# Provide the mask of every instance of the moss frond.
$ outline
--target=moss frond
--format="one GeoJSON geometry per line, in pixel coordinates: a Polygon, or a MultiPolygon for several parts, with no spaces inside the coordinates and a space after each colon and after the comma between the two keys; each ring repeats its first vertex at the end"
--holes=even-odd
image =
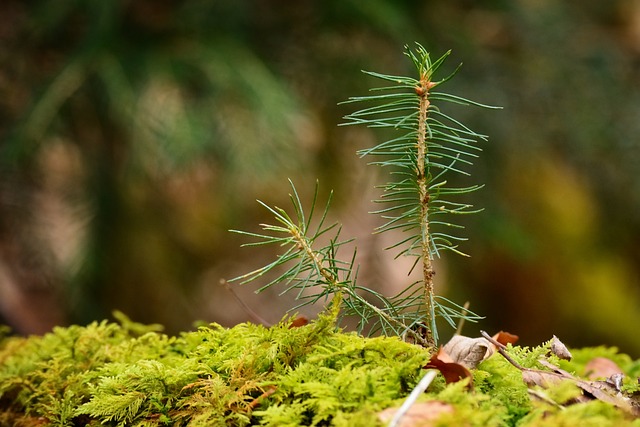
{"type": "MultiPolygon", "coordinates": [[[[400,405],[417,384],[431,355],[421,347],[404,342],[397,337],[366,338],[336,329],[335,313],[329,312],[307,325],[292,329],[289,317],[270,328],[248,323],[229,328],[214,324],[174,337],[151,331],[139,336],[121,325],[104,322],[56,329],[43,337],[5,338],[0,344],[0,425],[98,426],[247,426],[252,425],[275,426],[331,425],[336,426],[383,426],[377,415],[384,408],[400,405]]],[[[441,401],[451,405],[454,413],[442,417],[436,425],[505,426],[587,425],[633,425],[612,406],[595,401],[565,408],[532,402],[520,371],[496,353],[473,372],[475,392],[467,392],[464,383],[446,385],[439,376],[420,399],[441,401]]],[[[612,349],[571,350],[577,359],[565,367],[575,372],[583,371],[588,358],[594,356],[610,357],[630,374],[638,363],[612,349]]],[[[508,352],[524,366],[537,368],[537,357],[548,357],[549,343],[533,348],[510,346],[508,352]]],[[[571,397],[575,390],[562,386],[545,391],[552,401],[561,402],[571,397]]]]}

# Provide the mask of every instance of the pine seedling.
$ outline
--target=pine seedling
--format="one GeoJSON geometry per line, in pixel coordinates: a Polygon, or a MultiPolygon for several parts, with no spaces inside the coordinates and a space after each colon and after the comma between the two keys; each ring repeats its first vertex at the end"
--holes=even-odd
{"type": "Polygon", "coordinates": [[[454,328],[459,318],[476,322],[480,317],[434,292],[434,259],[447,251],[465,255],[457,245],[466,239],[457,233],[462,227],[452,217],[478,212],[472,205],[455,201],[455,197],[478,190],[481,186],[453,187],[446,181],[451,174],[470,175],[466,170],[481,150],[476,143],[488,139],[440,110],[439,104],[449,103],[494,108],[439,91],[439,87],[456,73],[437,81],[434,77],[450,52],[433,61],[427,51],[418,44],[415,50],[406,49],[406,54],[416,67],[418,78],[396,76],[364,71],[367,75],[392,83],[392,85],[373,89],[374,94],[350,99],[344,103],[368,103],[372,105],[346,116],[346,125],[360,124],[375,128],[392,128],[398,135],[373,147],[359,151],[360,156],[370,156],[376,158],[370,163],[391,169],[392,181],[382,186],[383,194],[377,202],[386,205],[373,213],[381,215],[385,222],[374,231],[378,233],[400,230],[404,233],[400,241],[386,249],[398,249],[397,256],[416,257],[412,270],[420,264],[423,278],[406,287],[398,296],[386,297],[364,286],[357,285],[354,267],[355,252],[347,263],[336,258],[338,249],[347,242],[339,239],[340,229],[337,225],[325,226],[328,202],[317,226],[311,229],[312,216],[317,200],[317,187],[309,216],[305,217],[300,199],[293,183],[291,199],[295,214],[293,219],[283,209],[260,203],[274,215],[279,225],[262,224],[262,230],[270,234],[239,232],[259,240],[248,245],[278,244],[288,249],[271,264],[235,279],[244,283],[258,279],[272,270],[285,266],[285,272],[262,287],[259,291],[278,283],[285,283],[285,292],[296,290],[302,306],[333,295],[334,305],[342,307],[344,315],[354,315],[359,318],[358,331],[368,326],[370,332],[408,336],[414,341],[430,347],[435,346],[438,340],[436,318],[441,317],[454,328]],[[328,243],[317,248],[319,237],[329,232],[333,233],[328,243]]]}
{"type": "Polygon", "coordinates": [[[416,257],[414,265],[421,264],[423,279],[408,287],[419,286],[423,292],[427,341],[433,345],[438,338],[435,320],[438,314],[453,326],[455,318],[465,317],[469,320],[477,320],[477,316],[452,302],[435,294],[433,260],[446,250],[466,256],[458,247],[458,242],[467,240],[455,232],[463,228],[452,219],[454,216],[479,212],[471,204],[454,202],[456,196],[478,190],[483,186],[453,187],[447,184],[447,177],[452,174],[470,175],[466,170],[481,149],[475,143],[486,140],[487,136],[476,133],[460,122],[440,110],[440,103],[449,103],[494,108],[437,90],[444,83],[453,77],[457,71],[438,81],[433,77],[449,55],[449,51],[433,62],[425,48],[418,44],[415,51],[406,48],[406,54],[416,67],[419,79],[369,72],[365,74],[393,83],[394,85],[373,89],[377,94],[351,98],[346,102],[355,103],[365,102],[375,104],[346,116],[347,124],[362,124],[370,127],[391,128],[399,132],[399,136],[359,152],[360,156],[376,156],[381,159],[371,163],[392,169],[391,174],[395,179],[383,186],[383,195],[377,202],[388,205],[374,213],[382,215],[386,222],[375,231],[384,232],[399,229],[409,235],[388,249],[400,248],[398,256],[416,257]]]}
{"type": "Polygon", "coordinates": [[[379,331],[386,335],[410,334],[417,342],[427,345],[426,341],[420,334],[416,333],[418,317],[412,322],[408,322],[402,306],[394,303],[373,290],[356,285],[357,272],[354,266],[356,251],[354,250],[348,262],[337,258],[338,249],[353,240],[340,240],[340,227],[335,223],[327,226],[326,221],[331,199],[331,194],[320,217],[315,226],[313,220],[318,197],[318,184],[308,216],[306,215],[295,185],[289,180],[292,191],[290,197],[295,215],[293,219],[283,208],[272,207],[261,201],[257,201],[273,214],[277,224],[260,224],[264,233],[257,233],[235,230],[230,231],[256,238],[256,242],[244,244],[243,246],[255,246],[269,244],[275,244],[288,248],[271,263],[244,275],[231,279],[242,284],[254,281],[273,271],[285,270],[256,291],[261,292],[277,284],[283,285],[284,289],[281,294],[294,291],[300,303],[292,311],[321,300],[325,302],[331,297],[335,314],[343,307],[348,314],[358,315],[358,332],[362,332],[366,326],[373,326],[372,332],[379,331]],[[320,242],[323,236],[329,242],[324,244],[320,242]]]}

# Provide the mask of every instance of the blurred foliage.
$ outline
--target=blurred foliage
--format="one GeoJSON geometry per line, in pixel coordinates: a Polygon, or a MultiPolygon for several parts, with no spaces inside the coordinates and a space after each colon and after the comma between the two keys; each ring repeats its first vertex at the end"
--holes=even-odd
{"type": "MultiPolygon", "coordinates": [[[[263,220],[253,200],[282,205],[287,196],[286,178],[308,183],[308,195],[317,177],[323,190],[336,190],[335,217],[345,222],[344,235],[360,235],[361,277],[372,288],[397,281],[378,238],[368,237],[366,214],[375,176],[354,153],[374,140],[371,131],[336,128],[346,110],[335,105],[350,95],[364,93],[371,83],[359,69],[402,75],[411,65],[402,60],[402,45],[419,41],[436,55],[452,48],[451,66],[465,60],[450,92],[506,108],[490,115],[462,109],[453,114],[491,139],[472,174],[487,186],[468,201],[487,210],[466,223],[471,240],[464,248],[472,260],[453,260],[437,267],[450,287],[439,292],[472,302],[472,309],[487,316],[482,329],[507,329],[522,336],[526,345],[557,335],[570,345],[609,344],[640,354],[634,326],[640,323],[640,6],[638,0],[586,1],[575,4],[550,0],[483,1],[351,0],[317,2],[157,0],[94,2],[83,0],[3,0],[0,13],[0,315],[19,332],[41,332],[56,324],[105,318],[114,307],[141,321],[165,323],[170,331],[188,328],[196,318],[233,325],[247,316],[218,281],[259,266],[253,251],[237,251],[240,241],[225,231],[230,228],[246,229],[263,220]]],[[[288,303],[254,297],[250,288],[237,291],[268,320],[277,321],[288,303]]]]}

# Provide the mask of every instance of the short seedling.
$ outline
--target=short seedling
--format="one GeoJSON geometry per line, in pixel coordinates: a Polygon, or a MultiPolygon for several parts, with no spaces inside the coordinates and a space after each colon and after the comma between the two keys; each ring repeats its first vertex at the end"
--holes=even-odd
{"type": "Polygon", "coordinates": [[[406,48],[406,54],[416,67],[418,78],[394,76],[370,72],[364,72],[393,85],[372,89],[375,94],[351,98],[344,103],[368,103],[372,105],[346,116],[346,125],[361,124],[374,128],[393,128],[398,135],[358,154],[377,158],[371,163],[390,169],[393,180],[382,186],[384,192],[379,201],[387,206],[374,212],[387,221],[374,232],[379,233],[400,229],[407,234],[401,240],[387,249],[399,248],[398,256],[416,257],[412,268],[421,265],[422,279],[410,284],[399,295],[387,297],[367,287],[356,284],[355,251],[347,261],[337,258],[338,249],[349,241],[339,240],[340,226],[325,224],[330,197],[316,225],[312,226],[318,195],[318,187],[307,215],[296,189],[291,180],[293,215],[280,208],[258,201],[275,216],[276,225],[262,224],[263,234],[232,230],[259,239],[244,246],[275,244],[288,248],[270,264],[234,279],[243,283],[259,279],[272,270],[284,267],[284,272],[261,287],[258,292],[277,284],[285,286],[284,292],[295,291],[301,303],[296,308],[333,296],[333,304],[340,307],[342,315],[357,315],[359,333],[368,327],[370,332],[405,336],[428,347],[434,347],[438,340],[436,317],[440,316],[454,327],[460,318],[476,322],[480,317],[434,292],[434,259],[446,250],[465,255],[458,247],[458,242],[467,240],[453,232],[464,227],[451,220],[454,216],[478,212],[472,205],[453,201],[449,198],[478,190],[481,184],[458,188],[448,185],[447,178],[452,173],[469,175],[466,169],[481,150],[476,144],[487,139],[441,111],[439,106],[442,102],[493,108],[438,90],[454,73],[438,81],[434,77],[450,52],[433,61],[423,46],[417,45],[415,49],[406,48]],[[320,237],[332,233],[328,244],[317,246],[320,237]]]}

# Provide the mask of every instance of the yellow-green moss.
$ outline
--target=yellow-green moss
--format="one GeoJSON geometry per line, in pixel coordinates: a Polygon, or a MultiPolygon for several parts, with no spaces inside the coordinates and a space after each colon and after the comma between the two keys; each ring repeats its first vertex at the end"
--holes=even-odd
{"type": "MultiPolygon", "coordinates": [[[[335,330],[335,315],[325,315],[308,325],[293,329],[286,320],[270,328],[246,323],[229,329],[213,324],[173,338],[160,333],[157,326],[145,327],[120,316],[121,324],[103,322],[81,327],[55,328],[50,334],[26,338],[6,337],[0,341],[0,426],[79,426],[83,425],[132,426],[301,426],[383,426],[377,415],[384,408],[400,405],[424,373],[423,367],[429,358],[429,351],[394,338],[367,338],[335,330]]],[[[439,375],[420,400],[439,400],[453,406],[453,413],[442,415],[437,425],[500,426],[601,425],[633,425],[622,412],[598,401],[565,407],[532,401],[519,371],[497,353],[473,371],[475,390],[470,392],[464,382],[446,386],[439,375]]],[[[612,349],[574,350],[574,362],[563,364],[564,369],[580,374],[591,356],[610,357],[629,373],[638,368],[638,363],[612,349]]],[[[534,348],[511,347],[510,352],[523,366],[536,367],[536,360],[548,352],[548,344],[534,348]]],[[[562,402],[576,390],[559,388],[546,391],[552,400],[562,402]]]]}
{"type": "Polygon", "coordinates": [[[348,419],[350,414],[368,414],[369,425],[376,422],[375,412],[407,394],[416,383],[429,355],[426,351],[393,338],[366,338],[336,331],[332,316],[326,316],[306,326],[292,329],[287,321],[270,328],[246,323],[228,329],[215,324],[175,337],[106,322],[92,324],[86,327],[55,328],[53,332],[40,337],[4,339],[0,349],[0,420],[5,426],[38,420],[44,425],[75,425],[96,422],[111,425],[285,425],[324,424],[348,419]],[[259,396],[272,388],[273,392],[259,401],[259,396]]]}

